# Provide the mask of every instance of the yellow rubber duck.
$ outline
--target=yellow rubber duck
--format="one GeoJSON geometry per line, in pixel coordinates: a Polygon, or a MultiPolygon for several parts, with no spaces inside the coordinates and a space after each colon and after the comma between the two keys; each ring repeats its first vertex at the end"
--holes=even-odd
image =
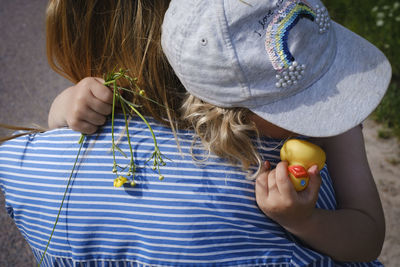
{"type": "Polygon", "coordinates": [[[288,161],[288,166],[289,176],[297,192],[305,189],[309,183],[309,179],[307,171],[312,165],[317,165],[319,172],[324,167],[326,158],[325,152],[318,146],[314,144],[304,140],[296,139],[288,139],[284,144],[281,149],[280,153],[281,161],[288,161]]]}

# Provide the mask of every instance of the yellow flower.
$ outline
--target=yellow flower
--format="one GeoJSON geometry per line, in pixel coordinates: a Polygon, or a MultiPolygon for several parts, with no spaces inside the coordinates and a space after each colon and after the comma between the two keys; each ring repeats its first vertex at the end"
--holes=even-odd
{"type": "Polygon", "coordinates": [[[161,182],[164,178],[164,176],[162,175],[161,176],[160,174],[159,179],[161,182]]]}
{"type": "Polygon", "coordinates": [[[132,188],[133,187],[136,185],[135,181],[132,180],[130,184],[131,184],[132,188]]]}
{"type": "Polygon", "coordinates": [[[127,182],[127,178],[122,176],[118,176],[114,181],[114,187],[120,187],[125,183],[127,182]]]}

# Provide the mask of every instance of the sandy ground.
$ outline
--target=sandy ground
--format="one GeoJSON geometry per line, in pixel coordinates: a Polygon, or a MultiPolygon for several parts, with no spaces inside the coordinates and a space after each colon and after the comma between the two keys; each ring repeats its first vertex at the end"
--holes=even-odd
{"type": "MultiPolygon", "coordinates": [[[[1,67],[0,76],[0,123],[27,125],[33,122],[45,126],[49,107],[52,100],[61,90],[67,87],[69,83],[49,69],[46,61],[45,50],[44,25],[44,13],[47,0],[16,0],[10,1],[0,0],[0,27],[2,31],[2,40],[0,44],[0,63],[1,67]]],[[[396,225],[400,220],[400,178],[398,174],[400,170],[400,145],[395,139],[382,140],[377,138],[378,125],[369,120],[365,124],[364,131],[368,157],[381,196],[386,218],[387,230],[386,239],[380,260],[388,267],[395,267],[400,265],[400,228],[396,225]]],[[[16,267],[35,266],[35,261],[27,244],[4,210],[4,198],[0,192],[0,267],[16,267]]],[[[8,133],[0,128],[0,137],[8,133]]]]}
{"type": "Polygon", "coordinates": [[[364,135],[369,163],[379,191],[385,213],[386,225],[386,236],[382,254],[379,259],[387,266],[393,267],[400,266],[400,227],[396,224],[400,222],[400,163],[400,145],[398,141],[393,138],[385,140],[378,138],[378,131],[380,126],[369,119],[364,125],[364,135]]]}

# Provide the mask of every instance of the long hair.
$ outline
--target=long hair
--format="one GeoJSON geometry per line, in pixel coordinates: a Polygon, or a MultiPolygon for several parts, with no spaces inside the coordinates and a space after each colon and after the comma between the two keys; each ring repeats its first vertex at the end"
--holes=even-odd
{"type": "MultiPolygon", "coordinates": [[[[236,164],[240,163],[244,169],[248,169],[250,165],[260,165],[261,159],[251,140],[250,136],[257,132],[255,125],[248,118],[249,110],[242,108],[220,108],[204,102],[189,94],[184,101],[185,91],[169,64],[161,49],[161,27],[164,14],[168,7],[170,0],[49,0],[46,16],[47,55],[50,66],[58,73],[75,83],[88,76],[99,77],[118,66],[129,70],[129,76],[137,77],[139,87],[145,90],[147,97],[163,105],[162,106],[140,98],[141,112],[145,115],[150,116],[164,124],[171,127],[174,132],[175,127],[193,129],[204,145],[205,149],[236,164]]],[[[139,102],[135,95],[132,95],[132,102],[139,102]]]]}
{"type": "MultiPolygon", "coordinates": [[[[162,105],[158,105],[153,102],[140,99],[141,111],[144,115],[148,115],[165,124],[171,126],[170,121],[179,124],[179,110],[184,90],[167,61],[162,51],[160,43],[162,21],[169,4],[169,0],[64,0],[49,0],[46,16],[47,55],[50,66],[57,72],[71,81],[76,83],[85,77],[101,77],[115,68],[129,69],[128,75],[137,78],[138,86],[146,92],[146,96],[162,105]]],[[[132,95],[132,102],[137,102],[136,96],[132,95]]]]}

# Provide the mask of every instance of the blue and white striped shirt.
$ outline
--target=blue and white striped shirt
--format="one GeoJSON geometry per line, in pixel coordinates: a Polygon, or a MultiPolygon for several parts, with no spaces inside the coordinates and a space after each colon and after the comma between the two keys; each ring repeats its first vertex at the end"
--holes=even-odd
{"type": "MultiPolygon", "coordinates": [[[[378,261],[367,263],[339,263],[302,245],[291,235],[261,212],[255,202],[254,181],[247,180],[243,170],[213,155],[206,156],[204,151],[198,148],[193,151],[205,160],[199,163],[192,159],[191,150],[193,133],[180,131],[178,136],[182,152],[178,151],[175,139],[170,129],[162,126],[153,120],[149,120],[155,132],[161,152],[168,158],[166,166],[160,167],[165,179],[160,182],[158,172],[152,169],[152,162],[146,163],[154,148],[153,139],[146,125],[138,118],[133,118],[129,125],[137,171],[135,177],[136,186],[132,187],[128,184],[119,188],[113,188],[113,181],[116,176],[112,171],[113,161],[111,150],[111,125],[107,123],[99,134],[87,136],[53,237],[45,257],[43,266],[382,266],[378,261]]],[[[79,133],[63,128],[39,134],[22,137],[3,143],[0,147],[0,185],[6,197],[6,209],[30,245],[37,259],[41,258],[51,232],[79,147],[79,133]]],[[[335,209],[336,205],[334,193],[326,167],[320,172],[323,179],[317,206],[324,209],[335,209]]],[[[259,144],[262,155],[274,165],[279,161],[280,141],[265,139],[259,144]]],[[[121,167],[129,164],[129,159],[117,151],[116,160],[121,167]]],[[[117,138],[124,129],[124,120],[117,116],[116,125],[117,138]]],[[[129,152],[126,134],[117,144],[125,153],[129,152]]]]}

